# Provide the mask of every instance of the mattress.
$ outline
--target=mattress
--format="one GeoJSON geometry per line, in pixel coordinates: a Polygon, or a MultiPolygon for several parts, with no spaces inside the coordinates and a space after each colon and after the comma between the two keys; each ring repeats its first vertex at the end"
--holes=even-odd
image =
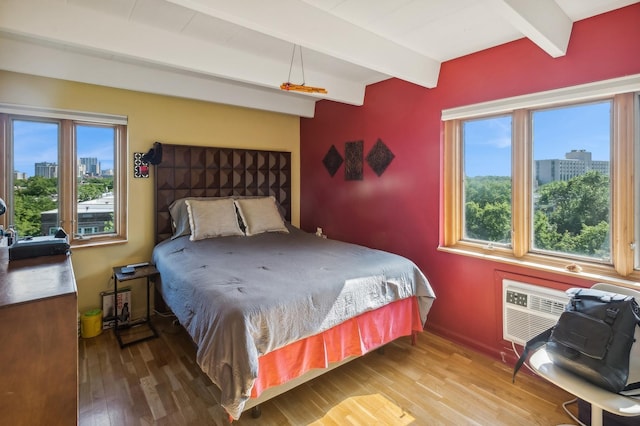
{"type": "Polygon", "coordinates": [[[348,320],[396,301],[414,297],[417,302],[421,323],[425,322],[435,296],[427,279],[414,263],[401,256],[356,245],[318,237],[287,224],[290,233],[265,233],[252,236],[232,236],[193,241],[186,236],[161,242],[154,248],[153,261],[162,276],[158,287],[165,301],[197,344],[197,362],[202,369],[222,391],[221,404],[233,418],[238,418],[258,376],[258,358],[292,343],[326,331],[348,320]]]}

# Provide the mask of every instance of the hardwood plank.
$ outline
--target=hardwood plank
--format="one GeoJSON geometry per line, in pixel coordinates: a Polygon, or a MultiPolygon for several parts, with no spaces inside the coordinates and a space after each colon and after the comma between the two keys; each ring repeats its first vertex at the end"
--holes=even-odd
{"type": "MultiPolygon", "coordinates": [[[[409,338],[402,338],[385,346],[383,353],[373,352],[267,402],[261,406],[262,416],[256,421],[248,411],[233,425],[307,425],[322,426],[345,425],[487,425],[546,425],[572,422],[562,409],[562,402],[572,399],[570,395],[538,377],[522,373],[515,384],[511,384],[511,367],[425,331],[419,336],[417,346],[412,346],[409,338]]],[[[79,391],[80,425],[183,425],[228,424],[226,416],[219,406],[219,390],[195,363],[195,347],[182,327],[173,325],[170,318],[155,316],[154,321],[160,334],[158,338],[120,349],[111,330],[91,339],[80,339],[79,391]]]]}

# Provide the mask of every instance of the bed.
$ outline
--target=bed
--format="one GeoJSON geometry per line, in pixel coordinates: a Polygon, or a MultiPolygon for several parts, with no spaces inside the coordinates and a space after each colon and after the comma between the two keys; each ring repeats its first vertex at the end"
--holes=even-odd
{"type": "Polygon", "coordinates": [[[162,298],[196,343],[198,365],[221,390],[221,405],[231,418],[236,419],[246,410],[301,383],[402,336],[412,335],[422,330],[435,296],[424,274],[408,259],[394,254],[316,236],[291,225],[290,153],[283,152],[185,146],[162,144],[163,159],[155,168],[156,242],[152,259],[161,274],[156,286],[162,298]]]}

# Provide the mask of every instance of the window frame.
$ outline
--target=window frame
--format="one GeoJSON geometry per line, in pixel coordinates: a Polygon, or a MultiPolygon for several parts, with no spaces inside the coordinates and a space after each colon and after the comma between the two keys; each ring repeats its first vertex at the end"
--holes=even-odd
{"type": "MultiPolygon", "coordinates": [[[[67,233],[72,248],[127,242],[127,188],[126,157],[128,145],[127,117],[114,115],[35,107],[10,104],[0,104],[0,170],[4,170],[3,182],[0,186],[0,197],[6,200],[10,209],[12,196],[11,186],[13,185],[14,175],[11,165],[12,151],[11,120],[50,121],[60,123],[60,131],[58,151],[59,224],[67,233]],[[114,220],[115,232],[96,235],[88,234],[80,236],[76,234],[78,212],[77,187],[77,159],[75,125],[106,126],[113,128],[115,132],[114,149],[114,220]]],[[[10,213],[0,217],[0,222],[6,230],[9,224],[10,213]]]]}
{"type": "MultiPolygon", "coordinates": [[[[510,124],[511,139],[513,140],[514,123],[513,118],[513,114],[497,114],[486,117],[475,117],[471,119],[461,119],[459,123],[457,123],[460,127],[460,132],[461,154],[460,158],[461,164],[461,171],[460,175],[462,179],[461,193],[463,197],[461,201],[462,215],[463,215],[460,222],[462,227],[462,235],[460,239],[465,241],[474,242],[480,244],[485,244],[492,247],[512,247],[511,235],[508,242],[494,241],[487,241],[480,239],[476,239],[467,235],[467,230],[465,225],[467,217],[466,216],[467,210],[465,192],[466,194],[466,186],[468,179],[466,178],[465,167],[466,165],[464,161],[465,155],[465,123],[472,121],[482,120],[488,118],[494,118],[499,119],[505,117],[509,117],[511,123],[510,124]]],[[[509,173],[510,173],[509,177],[513,182],[513,171],[510,167],[509,173]]],[[[510,151],[512,156],[513,144],[510,144],[510,151]]],[[[513,229],[512,223],[514,219],[511,217],[511,228],[513,229]]],[[[511,194],[513,197],[513,189],[511,194]]]]}
{"type": "Polygon", "coordinates": [[[443,140],[442,227],[439,250],[520,265],[529,268],[568,274],[578,274],[587,279],[602,280],[605,276],[610,281],[631,279],[640,280],[640,271],[636,262],[637,256],[634,250],[638,234],[636,215],[640,215],[640,193],[638,180],[634,168],[636,161],[640,164],[638,135],[640,84],[640,74],[627,77],[505,99],[445,110],[442,114],[444,135],[443,140]],[[611,197],[610,229],[611,235],[611,264],[588,260],[580,260],[553,254],[532,252],[532,218],[533,154],[530,116],[532,111],[545,108],[575,105],[600,100],[612,100],[612,140],[610,165],[611,197]],[[512,244],[508,246],[463,240],[464,234],[464,176],[462,122],[469,119],[503,115],[512,113],[512,244]],[[634,176],[632,185],[628,185],[630,176],[634,176]]]}

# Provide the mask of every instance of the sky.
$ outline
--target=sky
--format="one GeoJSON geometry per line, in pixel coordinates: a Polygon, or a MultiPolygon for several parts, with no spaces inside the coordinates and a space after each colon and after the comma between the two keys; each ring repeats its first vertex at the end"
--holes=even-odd
{"type": "MultiPolygon", "coordinates": [[[[610,111],[611,105],[609,101],[569,107],[541,110],[535,112],[533,118],[534,160],[551,159],[564,159],[567,152],[583,149],[592,153],[592,160],[610,161],[611,117],[610,111]]],[[[465,171],[466,176],[511,176],[511,119],[508,115],[498,117],[466,121],[463,132],[465,171]]]]}
{"type": "MultiPolygon", "coordinates": [[[[29,178],[35,174],[35,163],[41,162],[58,163],[58,123],[15,120],[13,124],[14,148],[14,171],[26,173],[29,178]]],[[[103,170],[113,168],[114,148],[114,129],[106,127],[98,127],[79,125],[77,129],[77,158],[92,157],[97,158],[103,170]]]]}
{"type": "MultiPolygon", "coordinates": [[[[568,151],[583,149],[592,153],[592,159],[608,161],[610,157],[610,101],[561,108],[541,110],[534,113],[533,133],[534,137],[534,159],[563,159],[568,151]]],[[[511,172],[511,120],[509,116],[466,121],[464,129],[464,147],[465,175],[470,176],[509,176],[511,172]]],[[[14,121],[14,170],[33,176],[35,162],[46,162],[57,163],[57,124],[53,123],[22,121],[14,121]]],[[[113,129],[87,126],[78,126],[78,157],[97,157],[103,170],[113,168],[113,129]]]]}

